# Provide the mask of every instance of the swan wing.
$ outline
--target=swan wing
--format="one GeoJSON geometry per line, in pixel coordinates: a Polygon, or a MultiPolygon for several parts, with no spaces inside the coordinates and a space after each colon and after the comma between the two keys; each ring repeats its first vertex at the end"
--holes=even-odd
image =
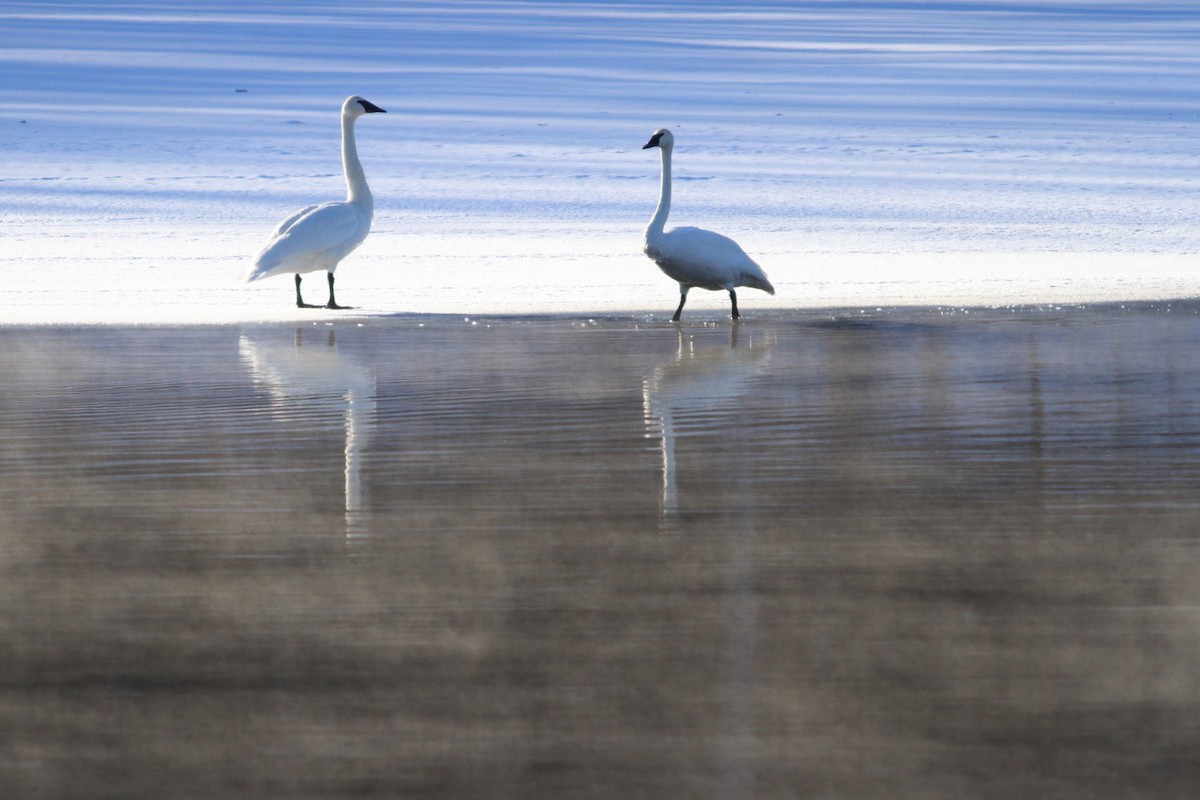
{"type": "Polygon", "coordinates": [[[246,280],[251,281],[277,274],[292,272],[305,272],[332,268],[363,241],[370,229],[371,214],[351,203],[337,202],[308,207],[282,221],[256,258],[246,280]]]}
{"type": "Polygon", "coordinates": [[[732,239],[713,231],[692,227],[678,227],[666,231],[656,237],[647,236],[646,252],[668,275],[681,283],[709,289],[730,289],[736,286],[748,286],[774,294],[774,289],[761,267],[732,239]]]}
{"type": "Polygon", "coordinates": [[[299,210],[281,221],[270,235],[268,239],[268,244],[286,232],[300,219],[319,208],[321,205],[312,205],[299,210]]]}

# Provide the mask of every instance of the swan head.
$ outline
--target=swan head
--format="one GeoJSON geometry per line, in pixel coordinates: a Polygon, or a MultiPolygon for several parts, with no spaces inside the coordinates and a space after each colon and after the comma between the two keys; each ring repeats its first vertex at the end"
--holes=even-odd
{"type": "Polygon", "coordinates": [[[355,95],[347,98],[343,105],[342,110],[343,115],[348,117],[355,118],[370,113],[386,113],[385,109],[379,107],[367,100],[359,96],[355,95]]]}
{"type": "Polygon", "coordinates": [[[644,145],[642,149],[647,149],[657,147],[668,151],[673,148],[674,138],[670,130],[665,128],[661,128],[654,133],[648,142],[644,145]]]}

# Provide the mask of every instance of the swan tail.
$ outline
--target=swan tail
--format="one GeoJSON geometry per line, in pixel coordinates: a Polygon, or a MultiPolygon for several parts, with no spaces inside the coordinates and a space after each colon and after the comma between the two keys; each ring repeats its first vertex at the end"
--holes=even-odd
{"type": "Polygon", "coordinates": [[[266,276],[267,270],[263,269],[260,265],[254,264],[247,270],[243,274],[242,278],[243,282],[248,283],[256,281],[266,276]]]}
{"type": "Polygon", "coordinates": [[[740,284],[742,285],[761,290],[771,295],[775,295],[775,289],[765,275],[761,274],[752,274],[748,273],[743,275],[740,284]]]}
{"type": "Polygon", "coordinates": [[[273,275],[278,273],[280,264],[275,261],[267,261],[260,255],[247,270],[243,273],[242,280],[247,283],[253,282],[273,275]]]}

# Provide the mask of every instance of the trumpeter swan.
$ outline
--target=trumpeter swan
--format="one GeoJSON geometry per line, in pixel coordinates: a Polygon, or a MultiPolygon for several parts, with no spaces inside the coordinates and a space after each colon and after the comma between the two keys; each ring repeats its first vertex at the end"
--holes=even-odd
{"type": "Polygon", "coordinates": [[[343,103],[341,111],[341,146],[344,175],[348,193],[346,201],[325,203],[304,208],[285,218],[271,234],[245,277],[246,281],[253,281],[279,274],[295,273],[296,303],[298,307],[316,307],[303,302],[301,294],[301,274],[326,269],[329,291],[327,309],[345,308],[336,303],[334,293],[334,274],[339,262],[353,251],[368,235],[373,215],[373,198],[357,153],[354,130],[357,117],[370,113],[387,113],[383,109],[358,96],[351,96],[343,103]]]}
{"type": "Polygon", "coordinates": [[[746,286],[762,290],[773,295],[774,288],[760,266],[734,241],[718,233],[694,227],[679,227],[664,231],[671,204],[671,165],[674,137],[669,129],[657,130],[643,148],[660,148],[662,168],[660,198],[654,214],[645,231],[643,250],[665,274],[679,283],[680,301],[672,319],[679,321],[690,288],[696,287],[709,290],[728,290],[731,302],[733,319],[740,319],[735,287],[746,286]]]}

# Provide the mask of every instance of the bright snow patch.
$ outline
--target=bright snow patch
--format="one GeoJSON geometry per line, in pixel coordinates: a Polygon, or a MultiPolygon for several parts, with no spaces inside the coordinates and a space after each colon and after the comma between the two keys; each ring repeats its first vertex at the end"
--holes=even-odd
{"type": "MultiPolygon", "coordinates": [[[[359,150],[377,201],[374,231],[338,271],[338,300],[365,313],[599,312],[644,309],[670,315],[677,288],[640,253],[641,232],[657,201],[658,155],[639,149],[654,128],[669,125],[677,136],[673,224],[706,226],[731,236],[764,266],[778,290],[775,297],[744,289],[741,309],[872,304],[994,304],[1198,296],[1200,94],[1200,13],[1192,2],[887,2],[866,4],[817,2],[409,3],[363,2],[331,12],[328,3],[89,3],[0,3],[0,126],[6,133],[0,187],[5,295],[0,323],[216,322],[304,318],[335,312],[295,310],[290,278],[243,286],[237,280],[275,222],[297,207],[344,196],[338,153],[338,109],[345,96],[358,93],[389,110],[358,125],[359,150]]],[[[688,310],[724,311],[726,297],[695,290],[688,310]]],[[[316,298],[325,291],[315,274],[305,282],[316,298]]]]}

